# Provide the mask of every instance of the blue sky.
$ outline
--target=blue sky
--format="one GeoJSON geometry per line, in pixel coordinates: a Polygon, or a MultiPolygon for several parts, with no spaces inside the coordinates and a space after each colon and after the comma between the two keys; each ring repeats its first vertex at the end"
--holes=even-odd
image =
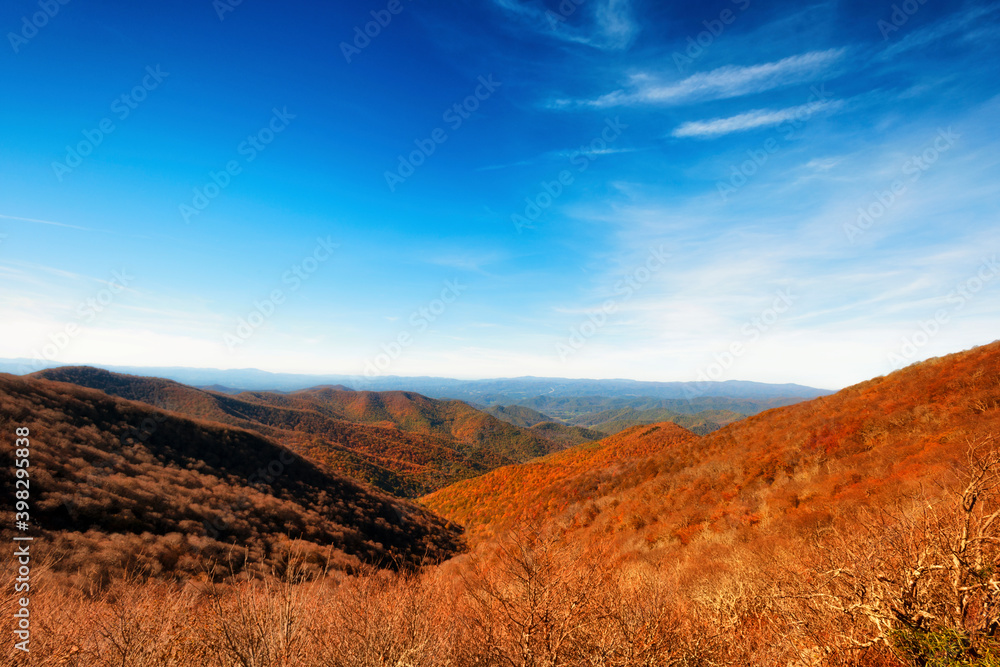
{"type": "Polygon", "coordinates": [[[185,0],[153,7],[138,3],[10,0],[0,10],[0,90],[0,357],[41,357],[67,363],[252,367],[275,371],[481,377],[535,375],[663,380],[750,379],[836,388],[885,373],[902,364],[992,341],[997,337],[1000,78],[997,71],[1000,4],[985,2],[820,2],[804,5],[753,0],[687,3],[610,0],[334,3],[185,0]]]}

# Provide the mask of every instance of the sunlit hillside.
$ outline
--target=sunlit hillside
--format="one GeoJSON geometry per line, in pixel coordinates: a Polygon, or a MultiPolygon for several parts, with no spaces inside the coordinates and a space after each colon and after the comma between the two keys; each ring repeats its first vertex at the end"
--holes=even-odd
{"type": "Polygon", "coordinates": [[[699,439],[670,424],[634,428],[613,437],[522,465],[498,469],[479,478],[458,483],[421,499],[430,509],[483,535],[528,521],[554,520],[577,539],[612,539],[628,552],[642,553],[695,544],[719,554],[727,545],[756,538],[809,539],[841,521],[849,521],[859,507],[869,504],[887,505],[947,480],[969,442],[1000,430],[1000,342],[928,361],[821,398],[760,413],[699,439]]]}

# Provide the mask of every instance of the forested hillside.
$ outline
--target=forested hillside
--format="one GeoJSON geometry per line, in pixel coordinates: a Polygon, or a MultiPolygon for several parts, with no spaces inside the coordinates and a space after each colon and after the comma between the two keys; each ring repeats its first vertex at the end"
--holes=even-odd
{"type": "MultiPolygon", "coordinates": [[[[364,564],[386,567],[407,567],[453,555],[460,546],[458,533],[425,510],[320,468],[273,441],[246,430],[186,418],[89,389],[39,379],[0,375],[0,429],[12,435],[16,427],[30,429],[30,517],[41,548],[56,568],[93,583],[104,583],[129,571],[144,576],[215,576],[230,568],[268,570],[281,565],[292,550],[303,556],[317,573],[326,568],[355,570],[364,564]]],[[[0,453],[0,465],[12,471],[14,452],[6,447],[0,453]]],[[[3,506],[3,530],[13,525],[12,505],[3,506]]]]}
{"type": "Polygon", "coordinates": [[[38,372],[33,377],[76,384],[194,417],[250,429],[277,441],[314,460],[351,476],[403,497],[413,497],[467,477],[564,448],[567,443],[495,419],[460,401],[438,401],[410,392],[356,392],[336,387],[322,387],[285,394],[276,392],[248,392],[232,395],[198,389],[167,380],[119,374],[88,367],[66,367],[38,372]]]}

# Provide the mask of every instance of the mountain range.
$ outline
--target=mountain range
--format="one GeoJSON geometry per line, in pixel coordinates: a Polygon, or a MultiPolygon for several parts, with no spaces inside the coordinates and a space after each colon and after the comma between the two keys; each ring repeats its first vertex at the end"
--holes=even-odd
{"type": "MultiPolygon", "coordinates": [[[[771,384],[747,381],[701,382],[649,382],[630,380],[599,380],[531,377],[468,380],[428,377],[344,375],[306,375],[268,372],[255,369],[220,370],[176,367],[101,366],[118,373],[165,378],[192,386],[212,387],[226,391],[294,391],[322,385],[339,385],[357,390],[378,391],[404,390],[419,393],[432,398],[455,399],[486,405],[518,403],[541,396],[552,397],[598,396],[603,397],[647,397],[665,399],[693,400],[703,397],[719,397],[753,399],[795,398],[802,399],[826,395],[831,391],[794,384],[771,384]]],[[[20,375],[61,366],[54,363],[22,358],[18,359],[0,359],[0,371],[20,375]]]]}
{"type": "MultiPolygon", "coordinates": [[[[130,595],[148,610],[168,599],[149,581],[172,582],[178,596],[185,581],[224,582],[202,600],[172,612],[191,647],[205,646],[217,626],[196,619],[198,609],[230,609],[212,623],[247,623],[241,633],[273,647],[256,622],[307,598],[311,616],[337,610],[322,623],[347,652],[389,641],[398,657],[437,641],[442,655],[475,654],[483,646],[515,656],[520,646],[547,652],[546,634],[567,627],[566,645],[583,656],[597,655],[609,640],[626,656],[611,664],[639,664],[629,654],[662,656],[648,664],[931,665],[934,654],[973,656],[993,649],[998,593],[995,516],[1000,516],[1000,341],[944,357],[931,359],[825,396],[774,407],[745,398],[703,397],[697,405],[603,397],[547,397],[482,411],[460,401],[442,401],[406,391],[368,392],[336,387],[231,394],[81,366],[53,369],[23,377],[0,374],[0,430],[31,429],[31,520],[52,577],[85,597],[48,599],[49,610],[71,602],[81,614],[124,613],[115,596],[130,595]],[[670,420],[635,426],[574,446],[541,437],[545,425],[584,430],[565,419],[609,424],[657,416],[709,418],[698,408],[713,408],[715,418],[743,417],[700,435],[670,420]],[[286,586],[311,579],[316,587],[280,588],[286,586]],[[525,636],[526,618],[541,625],[525,636]]],[[[0,511],[3,538],[10,538],[14,516],[9,506],[0,511]]],[[[13,449],[3,449],[0,464],[13,468],[13,449]]]]}
{"type": "Polygon", "coordinates": [[[527,460],[563,448],[566,444],[496,419],[458,400],[441,401],[410,392],[357,392],[338,387],[318,387],[286,393],[257,391],[228,394],[196,388],[165,379],[120,374],[89,367],[66,367],[41,371],[28,377],[69,383],[99,390],[117,397],[140,402],[189,417],[213,421],[253,431],[330,468],[398,495],[412,497],[506,464],[527,460]]]}

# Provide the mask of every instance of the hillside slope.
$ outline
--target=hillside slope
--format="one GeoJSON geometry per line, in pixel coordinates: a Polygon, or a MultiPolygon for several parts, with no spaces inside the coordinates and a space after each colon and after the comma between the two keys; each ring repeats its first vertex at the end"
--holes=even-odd
{"type": "Polygon", "coordinates": [[[477,537],[489,536],[519,524],[537,524],[557,516],[581,504],[603,496],[621,484],[621,480],[632,475],[643,475],[642,469],[653,455],[665,449],[682,449],[686,452],[697,445],[700,437],[670,422],[648,426],[638,426],[599,441],[585,444],[523,464],[501,468],[481,477],[462,481],[423,498],[421,502],[437,513],[468,528],[477,537]]]}
{"type": "MultiPolygon", "coordinates": [[[[0,430],[10,436],[18,426],[30,428],[31,525],[61,569],[94,575],[99,581],[126,567],[147,574],[212,572],[230,562],[259,568],[279,565],[285,552],[294,547],[318,566],[329,561],[334,568],[354,568],[363,563],[384,566],[418,564],[425,559],[440,560],[459,549],[458,535],[425,510],[371,489],[345,477],[327,473],[278,444],[249,431],[186,418],[90,389],[37,379],[0,375],[0,430]]],[[[12,471],[14,451],[9,446],[0,451],[0,465],[12,471]]],[[[2,516],[4,529],[13,524],[9,503],[2,516]]]]}
{"type": "Polygon", "coordinates": [[[614,434],[632,426],[669,421],[701,435],[716,431],[724,426],[744,418],[746,415],[729,410],[704,410],[692,414],[678,413],[669,409],[657,408],[639,410],[632,408],[623,408],[599,412],[575,419],[573,423],[607,435],[614,434]]]}
{"type": "Polygon", "coordinates": [[[504,421],[523,427],[528,428],[540,423],[555,421],[552,417],[527,407],[520,405],[511,405],[505,406],[499,405],[495,405],[485,409],[484,412],[504,421]]]}
{"type": "Polygon", "coordinates": [[[569,460],[587,456],[587,449],[612,452],[638,445],[642,428],[521,466],[499,469],[481,477],[453,485],[421,499],[428,508],[471,529],[478,536],[490,535],[528,517],[557,524],[581,541],[615,539],[626,552],[656,551],[699,542],[704,548],[757,538],[780,539],[809,538],[866,505],[886,506],[950,476],[970,440],[1000,431],[1000,342],[946,357],[929,360],[824,397],[755,415],[696,440],[682,438],[636,459],[629,455],[625,463],[614,459],[582,472],[565,473],[569,460]]]}
{"type": "Polygon", "coordinates": [[[253,430],[339,471],[401,496],[416,496],[464,478],[474,476],[503,465],[523,461],[565,447],[560,442],[495,419],[459,401],[439,401],[409,392],[356,392],[342,388],[320,387],[287,394],[272,392],[243,392],[236,396],[197,389],[168,380],[119,374],[88,367],[66,367],[42,371],[29,377],[71,383],[190,416],[253,430]]]}
{"type": "Polygon", "coordinates": [[[542,413],[520,405],[492,406],[482,411],[501,420],[521,427],[528,428],[539,436],[567,447],[600,439],[606,434],[595,430],[562,423],[542,413]]]}
{"type": "Polygon", "coordinates": [[[560,443],[567,447],[598,440],[606,435],[602,432],[577,426],[568,425],[558,422],[551,421],[536,424],[529,429],[534,433],[551,441],[560,443]]]}

